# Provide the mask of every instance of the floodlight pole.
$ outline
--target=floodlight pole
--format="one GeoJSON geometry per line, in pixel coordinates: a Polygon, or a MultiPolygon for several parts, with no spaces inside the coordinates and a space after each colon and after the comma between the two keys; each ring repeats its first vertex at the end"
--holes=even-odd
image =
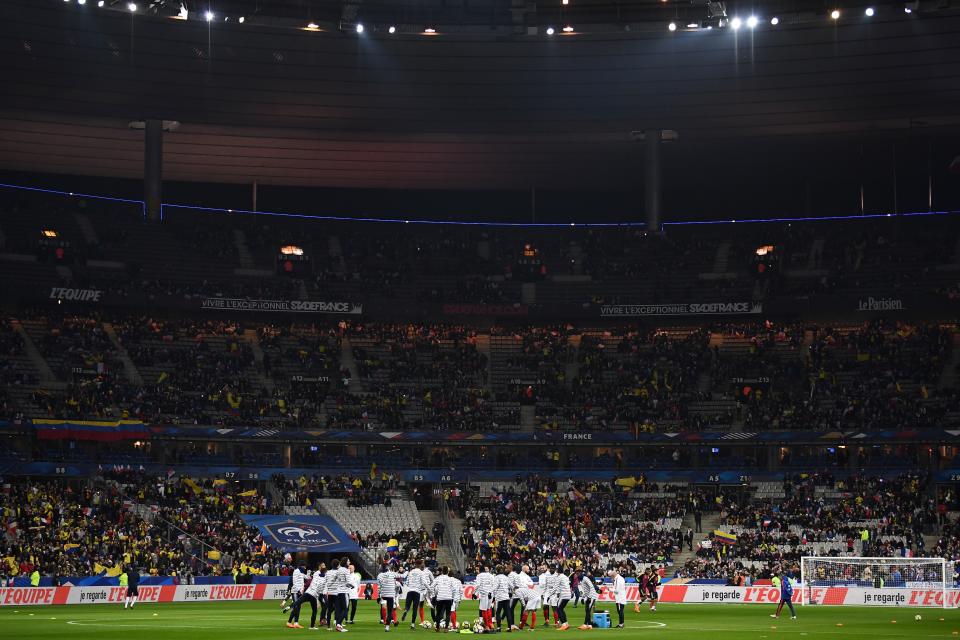
{"type": "Polygon", "coordinates": [[[162,190],[163,127],[163,121],[159,119],[146,119],[144,127],[144,147],[145,151],[144,162],[144,196],[147,220],[159,223],[161,214],[162,190]]]}
{"type": "Polygon", "coordinates": [[[647,129],[645,133],[645,167],[644,174],[646,226],[650,232],[661,232],[661,143],[662,131],[658,129],[647,129]]]}

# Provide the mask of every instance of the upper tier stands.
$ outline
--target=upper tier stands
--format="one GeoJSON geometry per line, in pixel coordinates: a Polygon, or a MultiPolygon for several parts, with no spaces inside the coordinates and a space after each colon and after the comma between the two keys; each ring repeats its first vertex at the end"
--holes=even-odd
{"type": "Polygon", "coordinates": [[[954,425],[960,421],[954,324],[855,313],[856,298],[914,296],[946,303],[960,298],[960,221],[952,216],[820,222],[670,227],[660,236],[635,228],[478,228],[333,222],[169,211],[162,224],[145,224],[138,206],[6,190],[0,196],[0,280],[12,290],[0,329],[0,410],[5,417],[132,418],[155,422],[404,431],[555,429],[641,431],[898,428],[954,425]],[[656,303],[734,300],[780,310],[742,316],[750,320],[714,322],[708,317],[604,318],[599,307],[606,303],[656,303]],[[363,302],[363,314],[259,316],[201,309],[200,300],[212,297],[363,302]],[[276,275],[276,250],[294,242],[310,257],[310,272],[294,277],[276,275]],[[806,319],[802,310],[822,294],[849,293],[838,321],[806,319]],[[54,303],[49,292],[56,286],[97,288],[104,296],[99,304],[54,303]],[[437,303],[499,304],[503,309],[480,308],[476,323],[455,322],[437,303]],[[55,231],[66,252],[58,258],[40,231],[55,231]],[[488,316],[501,316],[513,308],[529,315],[495,324],[488,316]],[[761,271],[756,248],[774,245],[761,271]]]}
{"type": "Polygon", "coordinates": [[[362,301],[388,300],[390,305],[416,312],[422,302],[516,304],[569,310],[607,303],[661,303],[711,299],[754,300],[825,293],[885,297],[921,293],[957,298],[960,294],[960,222],[953,216],[809,222],[668,227],[664,235],[652,235],[640,228],[603,228],[575,227],[528,229],[349,223],[167,210],[162,224],[145,224],[140,206],[9,190],[0,191],[0,255],[5,275],[21,289],[66,284],[100,289],[120,300],[188,300],[203,296],[362,301]],[[281,245],[298,244],[310,259],[310,273],[293,278],[276,276],[276,255],[281,245]],[[39,248],[40,230],[53,230],[68,247],[62,260],[39,248]],[[757,271],[757,247],[775,246],[769,268],[757,271]],[[538,252],[532,259],[522,255],[528,243],[538,252]]]}
{"type": "Polygon", "coordinates": [[[185,319],[46,311],[6,318],[0,335],[6,384],[2,407],[8,417],[91,419],[136,418],[146,422],[379,430],[474,431],[514,429],[608,430],[643,431],[915,428],[946,427],[960,423],[960,397],[954,384],[960,353],[953,324],[882,321],[829,325],[759,322],[693,327],[591,326],[529,326],[483,330],[454,324],[298,323],[185,319]]]}

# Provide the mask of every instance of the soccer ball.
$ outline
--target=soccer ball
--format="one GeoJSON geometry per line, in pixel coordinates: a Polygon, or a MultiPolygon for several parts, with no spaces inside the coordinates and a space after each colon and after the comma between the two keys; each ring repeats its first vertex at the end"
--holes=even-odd
{"type": "Polygon", "coordinates": [[[482,627],[484,623],[483,619],[478,617],[472,623],[474,627],[478,626],[482,627]]]}
{"type": "Polygon", "coordinates": [[[463,630],[469,629],[471,628],[471,624],[466,621],[464,621],[459,624],[460,629],[465,629],[463,630]]]}
{"type": "Polygon", "coordinates": [[[921,622],[922,618],[920,614],[916,614],[915,617],[915,621],[919,622],[920,620],[921,622]]]}
{"type": "Polygon", "coordinates": [[[427,629],[432,629],[434,628],[434,624],[432,622],[424,620],[421,624],[422,628],[427,629]]]}
{"type": "Polygon", "coordinates": [[[484,628],[482,623],[475,623],[473,626],[473,632],[476,634],[480,634],[484,633],[484,628]]]}

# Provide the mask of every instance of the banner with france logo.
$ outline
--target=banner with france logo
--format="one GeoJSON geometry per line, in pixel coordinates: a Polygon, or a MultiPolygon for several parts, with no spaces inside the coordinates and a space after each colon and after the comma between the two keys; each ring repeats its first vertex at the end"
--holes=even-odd
{"type": "Polygon", "coordinates": [[[258,529],[267,545],[277,550],[293,552],[301,551],[325,553],[356,553],[360,550],[358,545],[333,518],[324,516],[254,515],[241,515],[245,523],[258,529]]]}

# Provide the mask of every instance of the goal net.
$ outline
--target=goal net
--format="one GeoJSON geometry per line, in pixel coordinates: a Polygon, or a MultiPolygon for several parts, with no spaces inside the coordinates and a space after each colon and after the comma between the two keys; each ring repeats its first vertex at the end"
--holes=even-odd
{"type": "Polygon", "coordinates": [[[801,604],[837,605],[928,607],[948,607],[947,584],[953,580],[952,572],[948,577],[946,560],[942,558],[803,557],[801,561],[801,604]]]}

